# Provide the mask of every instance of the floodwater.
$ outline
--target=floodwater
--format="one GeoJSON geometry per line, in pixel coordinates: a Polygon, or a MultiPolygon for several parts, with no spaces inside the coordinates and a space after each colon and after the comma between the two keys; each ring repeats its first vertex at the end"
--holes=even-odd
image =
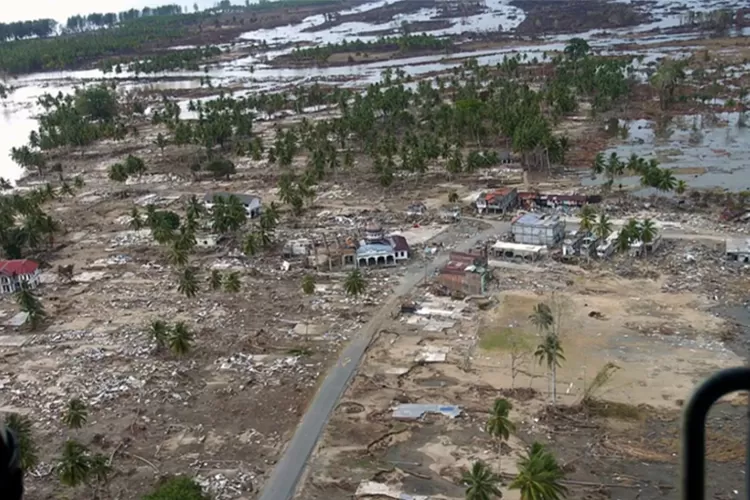
{"type": "MultiPolygon", "coordinates": [[[[343,86],[359,86],[377,81],[385,68],[398,68],[415,77],[448,70],[461,64],[464,57],[477,57],[479,64],[495,64],[516,54],[541,60],[546,52],[562,50],[572,34],[546,37],[545,42],[508,48],[408,58],[338,67],[314,68],[273,68],[256,56],[249,56],[212,67],[208,73],[214,86],[242,86],[239,94],[275,90],[320,80],[338,81],[343,86]]],[[[69,92],[74,86],[104,80],[119,79],[125,88],[181,89],[199,87],[199,78],[206,75],[203,71],[180,71],[141,76],[137,79],[129,73],[103,75],[101,71],[93,69],[26,75],[6,82],[18,88],[0,107],[0,176],[14,180],[20,178],[21,170],[2,152],[25,143],[29,134],[36,126],[33,116],[39,111],[35,101],[44,93],[69,92]]],[[[656,21],[632,28],[608,31],[605,38],[602,30],[593,30],[575,35],[588,39],[592,47],[605,53],[612,45],[636,42],[640,48],[631,54],[644,57],[641,67],[664,56],[681,57],[685,51],[650,50],[648,45],[665,41],[690,38],[690,35],[659,35],[635,39],[631,35],[643,31],[680,25],[679,9],[705,11],[728,6],[726,1],[689,0],[682,2],[659,0],[651,10],[656,21]]],[[[239,45],[249,45],[251,40],[265,40],[271,45],[290,42],[337,43],[346,40],[378,38],[358,36],[360,32],[400,28],[402,21],[416,21],[429,19],[437,13],[431,9],[423,9],[417,13],[399,16],[385,24],[347,23],[331,28],[308,32],[301,30],[322,24],[324,16],[309,16],[300,24],[250,32],[241,35],[239,45]]],[[[454,24],[448,28],[430,33],[437,35],[475,31],[480,32],[502,30],[511,33],[525,18],[523,11],[508,4],[510,0],[487,0],[488,13],[453,20],[454,24]]],[[[381,0],[361,5],[342,14],[367,11],[398,0],[381,0]]],[[[292,50],[286,49],[262,54],[270,59],[292,50]]]]}
{"type": "MultiPolygon", "coordinates": [[[[675,177],[686,181],[690,186],[699,188],[716,187],[736,192],[750,189],[750,113],[744,116],[737,112],[678,116],[660,123],[649,120],[620,121],[616,134],[624,138],[622,143],[604,152],[607,157],[613,152],[625,161],[632,154],[649,159],[656,158],[662,167],[675,169],[675,177]]],[[[615,179],[615,185],[640,186],[640,177],[627,176],[615,179]]],[[[582,182],[586,185],[602,183],[606,180],[601,177],[597,179],[584,178],[582,182]]],[[[639,190],[637,194],[649,195],[657,193],[652,187],[639,190]]]]}

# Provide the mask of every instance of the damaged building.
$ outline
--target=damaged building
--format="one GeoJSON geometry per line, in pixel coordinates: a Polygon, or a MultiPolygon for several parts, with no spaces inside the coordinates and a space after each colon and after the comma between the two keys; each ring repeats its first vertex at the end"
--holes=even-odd
{"type": "Polygon", "coordinates": [[[565,222],[556,216],[548,215],[540,215],[532,213],[526,213],[513,220],[512,225],[512,233],[516,243],[541,246],[551,247],[555,246],[565,238],[565,222]]]}
{"type": "Polygon", "coordinates": [[[480,194],[475,203],[478,214],[490,213],[495,214],[500,213],[504,213],[515,208],[518,202],[518,193],[516,188],[503,188],[490,192],[480,194]]]}
{"type": "Polygon", "coordinates": [[[488,267],[487,258],[484,252],[480,253],[451,252],[448,263],[439,271],[437,278],[438,283],[451,291],[464,293],[468,295],[482,295],[486,293],[488,283],[492,277],[488,267]]]}

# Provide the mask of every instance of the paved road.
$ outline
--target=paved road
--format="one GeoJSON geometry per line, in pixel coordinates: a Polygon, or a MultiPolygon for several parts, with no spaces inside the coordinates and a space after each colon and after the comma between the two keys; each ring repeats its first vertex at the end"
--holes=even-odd
{"type": "MultiPolygon", "coordinates": [[[[344,350],[336,364],[330,370],[297,428],[281,459],[276,465],[264,488],[259,500],[290,500],[294,494],[307,462],[332,412],[357,369],[374,335],[380,328],[382,323],[388,319],[401,298],[408,293],[425,277],[447,261],[448,251],[423,267],[416,265],[404,277],[401,283],[394,291],[390,298],[375,315],[354,337],[344,350]]],[[[486,239],[497,234],[504,229],[507,223],[498,223],[491,229],[481,232],[456,246],[455,251],[465,251],[473,247],[477,239],[486,239]]]]}

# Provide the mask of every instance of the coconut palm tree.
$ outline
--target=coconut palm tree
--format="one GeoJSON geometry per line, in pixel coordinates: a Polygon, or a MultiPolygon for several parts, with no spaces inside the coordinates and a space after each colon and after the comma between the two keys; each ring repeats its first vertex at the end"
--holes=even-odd
{"type": "Polygon", "coordinates": [[[451,203],[456,203],[459,199],[459,198],[458,194],[454,191],[452,191],[448,196],[448,202],[451,203]]]}
{"type": "Polygon", "coordinates": [[[466,500],[490,500],[493,498],[501,498],[502,494],[497,485],[499,481],[499,477],[493,473],[487,465],[480,461],[474,462],[470,471],[465,472],[462,478],[462,482],[466,485],[465,496],[466,500]]]}
{"type": "Polygon", "coordinates": [[[509,487],[520,490],[521,500],[561,500],[567,496],[567,489],[560,483],[564,478],[564,472],[557,462],[554,456],[539,443],[535,441],[525,457],[520,458],[517,464],[518,474],[509,487]]]}
{"type": "Polygon", "coordinates": [[[25,471],[30,471],[34,469],[38,463],[37,447],[33,440],[32,431],[32,421],[27,417],[14,413],[6,414],[5,423],[6,427],[12,431],[18,441],[20,453],[20,462],[21,468],[25,471]]]}
{"type": "Polygon", "coordinates": [[[172,327],[168,341],[170,349],[176,356],[182,356],[188,353],[192,349],[193,335],[183,321],[178,322],[172,327]]]}
{"type": "Polygon", "coordinates": [[[254,233],[248,233],[245,237],[243,244],[243,251],[246,256],[252,256],[256,254],[258,250],[259,243],[258,242],[257,235],[254,233]]]}
{"type": "Polygon", "coordinates": [[[536,326],[540,333],[550,330],[554,323],[554,317],[548,304],[541,302],[534,306],[532,314],[528,318],[534,326],[536,326]]]}
{"type": "Polygon", "coordinates": [[[509,413],[513,406],[507,399],[501,398],[496,399],[490,412],[489,418],[486,424],[486,430],[493,438],[497,443],[499,467],[502,472],[501,460],[502,456],[502,442],[508,440],[511,432],[515,430],[515,425],[508,418],[509,413]]]}
{"type": "Polygon", "coordinates": [[[675,189],[676,194],[681,195],[685,193],[688,187],[688,186],[685,180],[680,179],[677,182],[675,189]]]}
{"type": "Polygon", "coordinates": [[[63,416],[63,420],[66,426],[70,429],[79,429],[87,422],[88,416],[88,411],[86,405],[82,402],[80,398],[73,398],[68,402],[67,407],[63,416]]]}
{"type": "Polygon", "coordinates": [[[63,452],[56,465],[56,471],[61,482],[66,486],[73,487],[83,484],[88,480],[90,471],[90,464],[88,450],[84,445],[74,440],[68,439],[63,446],[63,452]]]}
{"type": "Polygon", "coordinates": [[[149,335],[156,345],[158,350],[163,349],[166,345],[168,338],[168,328],[167,324],[163,320],[152,320],[149,326],[149,335]]]}
{"type": "Polygon", "coordinates": [[[84,187],[85,183],[83,179],[83,178],[79,175],[73,178],[74,186],[75,188],[80,189],[84,187]]]}
{"type": "Polygon", "coordinates": [[[173,266],[177,267],[181,267],[185,266],[188,262],[189,258],[187,250],[184,247],[179,240],[175,239],[170,247],[168,258],[168,262],[173,266]]]}
{"type": "Polygon", "coordinates": [[[594,208],[591,205],[587,204],[582,207],[580,214],[580,229],[588,233],[592,231],[596,218],[596,213],[594,208]]]}
{"type": "Polygon", "coordinates": [[[193,269],[189,267],[185,267],[179,272],[178,292],[184,294],[188,298],[193,298],[196,294],[198,290],[198,285],[197,278],[193,269]]]}
{"type": "Polygon", "coordinates": [[[15,300],[19,306],[21,311],[27,313],[27,317],[26,321],[33,330],[43,322],[46,317],[46,313],[43,306],[33,290],[31,290],[25,282],[22,282],[19,290],[14,295],[15,300]]]}
{"type": "Polygon", "coordinates": [[[644,219],[638,227],[638,231],[639,237],[643,244],[643,254],[645,257],[647,245],[652,243],[656,237],[658,232],[656,227],[654,223],[651,219],[644,219]]]}
{"type": "Polygon", "coordinates": [[[209,285],[211,289],[215,291],[220,289],[223,281],[221,273],[217,269],[213,269],[209,277],[209,285]]]}
{"type": "Polygon", "coordinates": [[[538,346],[534,354],[540,364],[545,363],[547,367],[548,371],[551,376],[551,392],[553,404],[556,402],[556,369],[561,366],[561,361],[565,361],[564,352],[558,336],[552,333],[548,333],[543,340],[538,346]]]}
{"type": "Polygon", "coordinates": [[[366,282],[359,269],[353,269],[347,276],[344,285],[345,292],[349,295],[356,296],[360,295],[365,292],[366,286],[366,282]]]}
{"type": "Polygon", "coordinates": [[[593,176],[601,175],[605,170],[607,164],[604,153],[599,152],[595,157],[591,167],[592,175],[593,176]]]}
{"type": "Polygon", "coordinates": [[[127,170],[123,164],[117,163],[110,166],[108,173],[109,179],[113,181],[123,183],[127,180],[128,176],[127,170]]]}
{"type": "Polygon", "coordinates": [[[599,218],[596,224],[593,229],[594,234],[601,240],[605,240],[612,232],[612,224],[609,218],[606,214],[600,214],[599,218]]]}
{"type": "Polygon", "coordinates": [[[140,230],[143,226],[143,222],[140,215],[139,209],[135,205],[131,210],[130,214],[130,218],[129,226],[134,230],[140,230]]]}
{"type": "Polygon", "coordinates": [[[241,287],[241,283],[239,273],[240,272],[234,271],[228,274],[224,277],[223,284],[224,290],[229,293],[235,293],[239,292],[241,287]]]}
{"type": "Polygon", "coordinates": [[[667,168],[659,169],[659,174],[655,186],[659,191],[668,192],[675,190],[677,184],[677,180],[671,170],[667,168]]]}

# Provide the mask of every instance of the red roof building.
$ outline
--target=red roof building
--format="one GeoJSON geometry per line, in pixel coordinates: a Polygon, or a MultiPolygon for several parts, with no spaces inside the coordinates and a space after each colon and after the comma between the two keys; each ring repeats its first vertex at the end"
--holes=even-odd
{"type": "Polygon", "coordinates": [[[0,260],[0,293],[11,293],[16,291],[21,288],[21,283],[25,283],[31,288],[35,288],[39,283],[39,267],[38,263],[27,259],[20,259],[16,260],[0,260]]]}

